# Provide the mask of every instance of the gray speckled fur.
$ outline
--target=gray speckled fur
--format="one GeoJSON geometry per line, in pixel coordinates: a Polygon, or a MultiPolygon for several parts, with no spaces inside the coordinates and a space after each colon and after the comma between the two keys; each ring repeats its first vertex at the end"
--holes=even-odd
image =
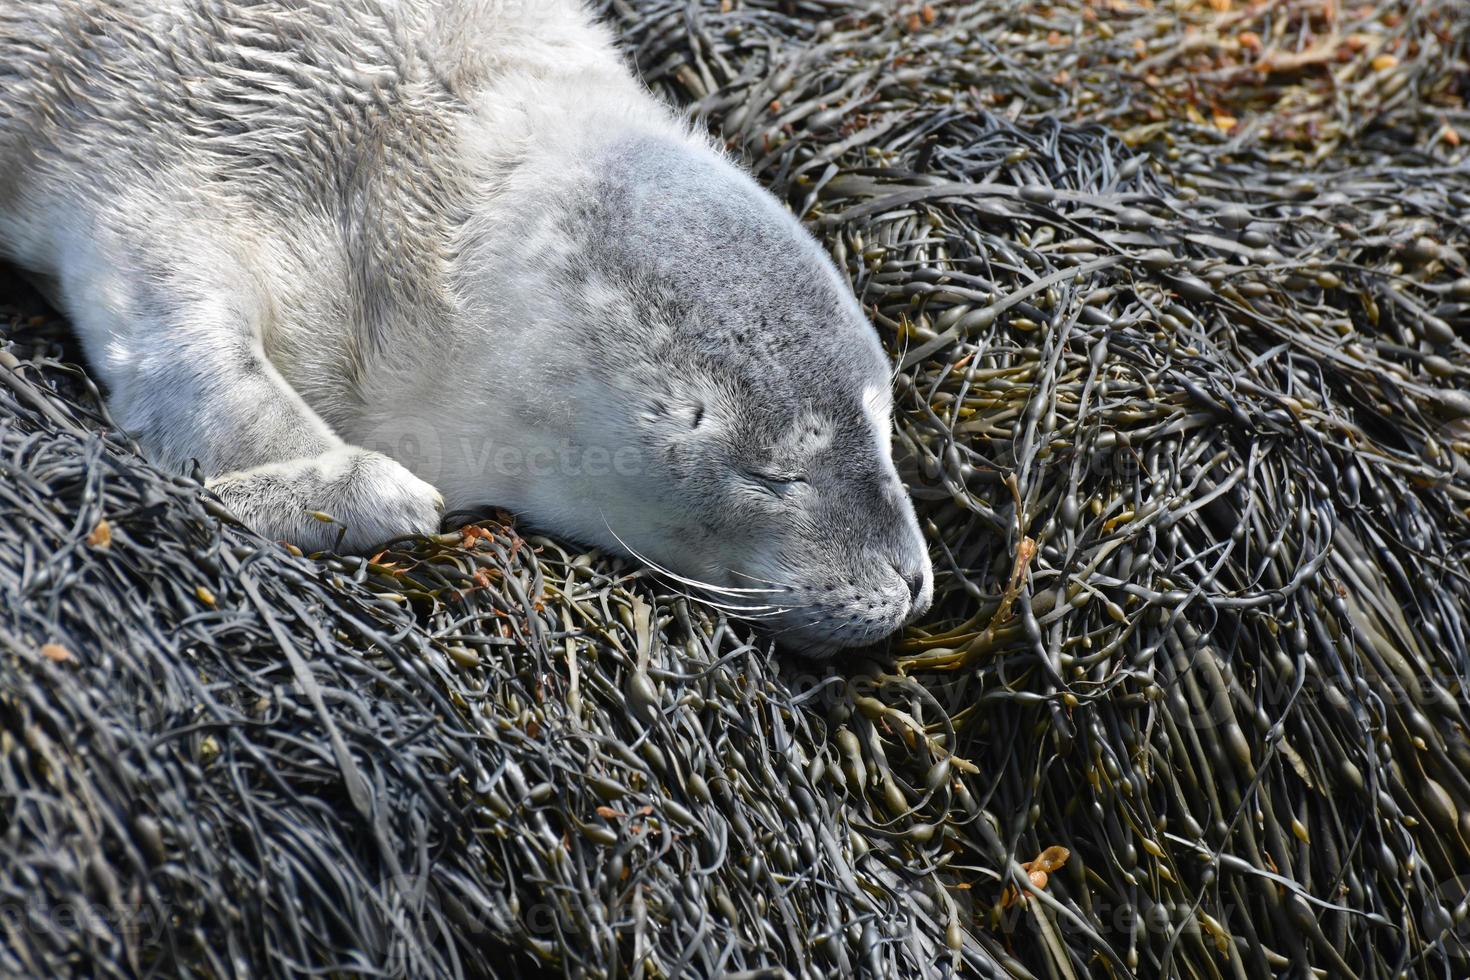
{"type": "Polygon", "coordinates": [[[349,547],[436,527],[442,508],[497,503],[545,529],[639,556],[701,583],[811,651],[881,638],[928,604],[932,583],[922,539],[889,457],[888,362],[835,267],[786,210],[646,92],[618,58],[605,31],[570,0],[8,0],[0,6],[0,251],[42,281],[75,324],[116,416],[165,467],[199,459],[217,494],[260,532],[317,548],[336,535],[306,513],[324,509],[349,528],[349,547]]]}

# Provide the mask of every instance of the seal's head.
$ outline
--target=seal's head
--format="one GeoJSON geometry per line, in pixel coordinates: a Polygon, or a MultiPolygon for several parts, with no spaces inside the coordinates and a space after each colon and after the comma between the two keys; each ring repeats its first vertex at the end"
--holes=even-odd
{"type": "Polygon", "coordinates": [[[541,346],[566,352],[531,390],[518,421],[542,432],[543,443],[568,439],[575,458],[607,460],[596,474],[558,472],[555,480],[524,487],[519,509],[531,522],[641,558],[703,589],[713,602],[766,624],[788,647],[816,656],[880,640],[929,607],[933,573],[916,517],[890,457],[891,367],[871,326],[828,256],[787,210],[738,168],[698,143],[650,137],[615,142],[586,164],[590,177],[557,206],[549,227],[527,231],[519,281],[536,280],[540,301],[531,304],[541,346]]]}

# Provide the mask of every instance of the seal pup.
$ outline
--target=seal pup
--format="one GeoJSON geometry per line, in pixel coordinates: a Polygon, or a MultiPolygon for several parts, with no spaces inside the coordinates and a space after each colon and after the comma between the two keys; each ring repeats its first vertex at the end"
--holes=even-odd
{"type": "Polygon", "coordinates": [[[640,558],[727,609],[765,622],[790,645],[816,655],[881,639],[928,607],[933,579],[925,543],[890,456],[890,363],[833,262],[784,207],[646,90],[616,53],[610,34],[574,0],[8,0],[0,6],[0,247],[72,320],[116,419],[159,465],[179,471],[196,459],[215,495],[256,532],[315,550],[335,545],[339,531],[311,514],[332,514],[355,550],[407,533],[437,531],[443,509],[494,504],[544,530],[640,558]]]}

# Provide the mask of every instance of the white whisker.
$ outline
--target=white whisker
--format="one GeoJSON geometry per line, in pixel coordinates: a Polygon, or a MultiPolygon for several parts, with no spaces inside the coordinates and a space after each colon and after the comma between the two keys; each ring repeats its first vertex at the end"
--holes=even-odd
{"type": "Polygon", "coordinates": [[[705,594],[696,595],[686,591],[675,589],[678,594],[691,601],[698,602],[746,620],[758,620],[772,618],[790,610],[791,606],[783,603],[743,604],[728,599],[737,599],[744,596],[759,596],[777,594],[787,590],[776,588],[738,588],[721,586],[679,574],[658,563],[631,546],[613,529],[602,513],[603,523],[609,532],[630,555],[646,565],[656,574],[702,593],[712,593],[716,596],[729,598],[724,602],[705,594]]]}

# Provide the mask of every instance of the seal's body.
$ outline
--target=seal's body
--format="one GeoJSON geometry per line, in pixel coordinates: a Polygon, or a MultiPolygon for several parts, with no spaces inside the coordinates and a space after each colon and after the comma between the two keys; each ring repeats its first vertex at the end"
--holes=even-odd
{"type": "Polygon", "coordinates": [[[350,548],[436,528],[443,508],[496,504],[538,527],[644,558],[814,650],[872,642],[927,606],[932,578],[918,525],[889,458],[888,360],[836,269],[784,208],[649,95],[618,58],[606,33],[573,0],[10,0],[0,6],[0,250],[41,282],[75,324],[117,419],[159,464],[179,470],[197,459],[216,494],[257,531],[314,548],[333,544],[338,530],[310,516],[324,510],[345,527],[350,548]]]}

